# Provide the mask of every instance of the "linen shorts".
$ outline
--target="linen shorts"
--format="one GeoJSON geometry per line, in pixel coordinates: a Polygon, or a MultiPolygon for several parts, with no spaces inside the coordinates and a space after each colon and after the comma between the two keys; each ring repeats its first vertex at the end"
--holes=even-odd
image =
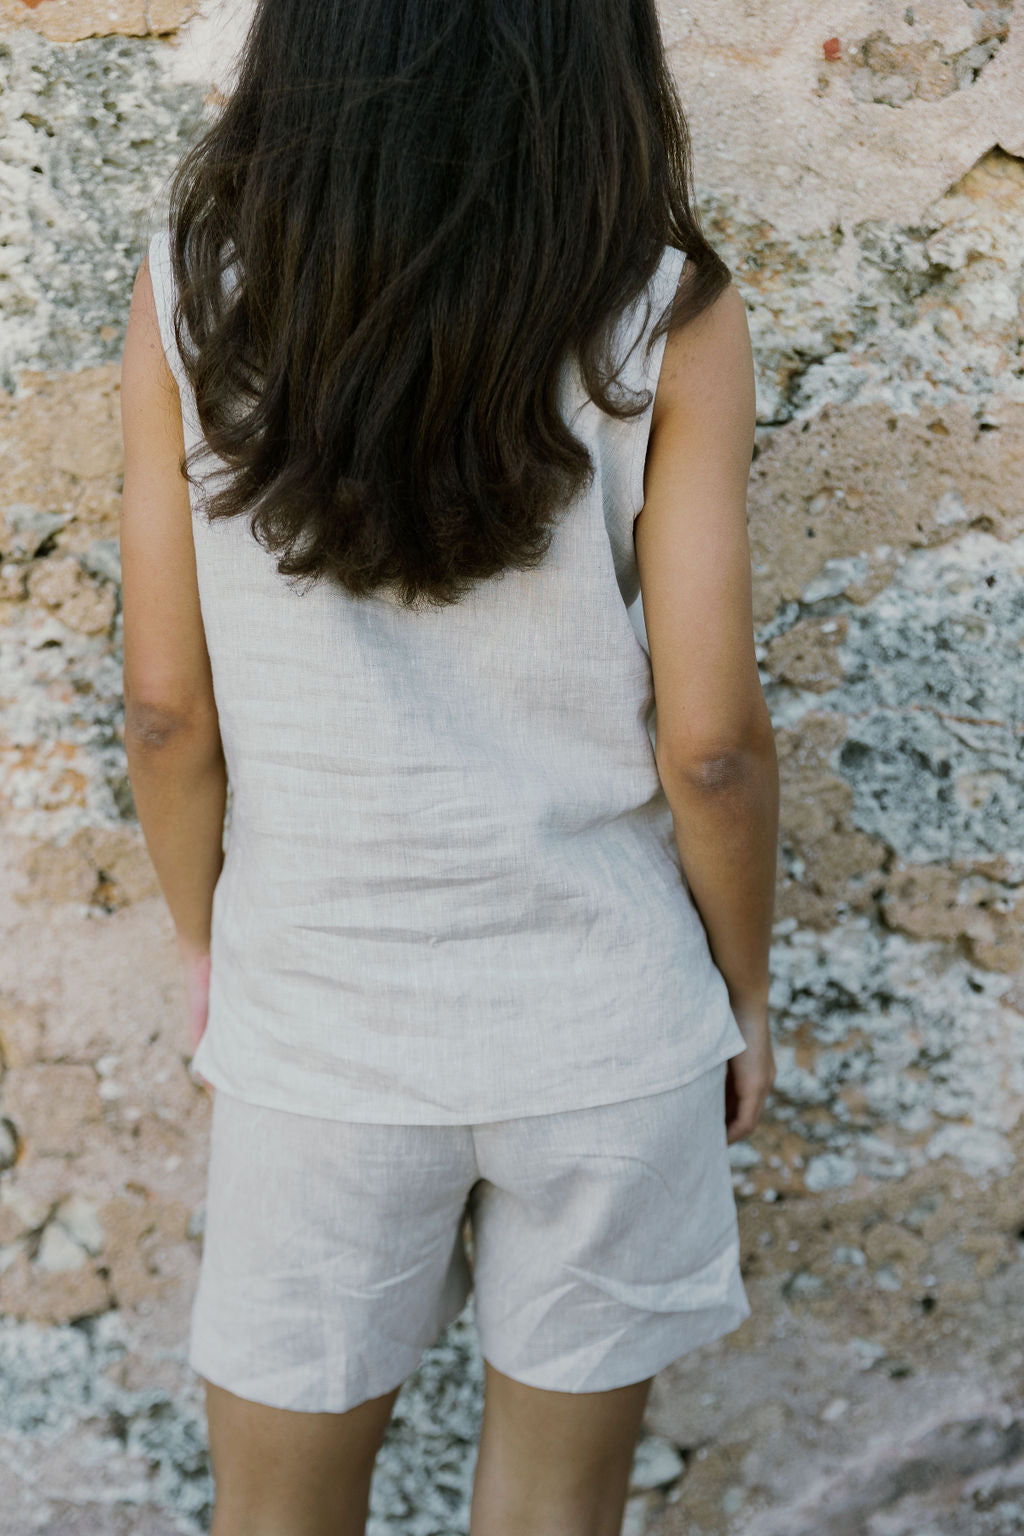
{"type": "Polygon", "coordinates": [[[243,1398],[279,1408],[313,1412],[344,1411],[399,1386],[473,1294],[473,1313],[482,1356],[501,1372],[533,1387],[574,1393],[605,1390],[645,1379],[684,1353],[736,1329],[751,1311],[740,1273],[738,1224],[726,1143],[723,1062],[676,1088],[610,1104],[471,1125],[404,1125],[331,1120],[255,1105],[217,1090],[212,1113],[203,1250],[191,1317],[188,1361],[197,1374],[243,1398]]]}

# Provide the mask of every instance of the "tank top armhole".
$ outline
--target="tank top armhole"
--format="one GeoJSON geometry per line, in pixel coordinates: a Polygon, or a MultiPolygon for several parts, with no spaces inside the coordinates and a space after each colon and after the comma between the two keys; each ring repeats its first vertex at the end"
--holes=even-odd
{"type": "Polygon", "coordinates": [[[674,247],[668,247],[653,281],[651,313],[638,350],[643,368],[642,385],[651,391],[651,399],[644,413],[634,419],[635,430],[630,480],[631,518],[633,522],[643,508],[645,463],[655,396],[667,342],[667,333],[660,336],[646,357],[647,338],[675,295],[687,254],[674,247]]]}
{"type": "Polygon", "coordinates": [[[177,384],[184,404],[188,388],[188,383],[178,349],[174,331],[174,288],[170,257],[169,234],[168,230],[160,230],[153,235],[148,246],[149,268],[163,349],[168,365],[177,384]]]}

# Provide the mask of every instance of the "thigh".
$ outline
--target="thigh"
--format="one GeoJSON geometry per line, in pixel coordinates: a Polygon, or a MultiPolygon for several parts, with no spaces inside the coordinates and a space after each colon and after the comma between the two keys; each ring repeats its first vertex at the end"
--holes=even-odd
{"type": "Polygon", "coordinates": [[[253,1105],[218,1091],[214,1103],[208,1167],[203,1251],[191,1322],[188,1360],[202,1377],[238,1397],[269,1407],[309,1413],[340,1413],[389,1391],[416,1368],[423,1351],[463,1307],[472,1284],[462,1241],[462,1220],[468,1191],[476,1176],[471,1133],[464,1127],[368,1124],[334,1121],[253,1105]]]}
{"type": "Polygon", "coordinates": [[[725,1128],[725,1062],[678,1087],[636,1099],[552,1115],[533,1116],[473,1127],[481,1179],[471,1201],[475,1254],[475,1314],[484,1356],[499,1371],[527,1385],[572,1393],[610,1390],[647,1378],[681,1355],[738,1327],[751,1312],[739,1269],[739,1236],[725,1128]]]}
{"type": "Polygon", "coordinates": [[[470,1525],[471,1536],[529,1536],[557,1531],[562,1536],[619,1536],[636,1444],[651,1383],[649,1379],[611,1390],[574,1393],[534,1388],[505,1375],[485,1359],[484,1409],[474,1478],[470,1525]]]}
{"type": "Polygon", "coordinates": [[[342,1413],[296,1412],[249,1401],[207,1381],[206,1404],[210,1456],[216,1487],[216,1507],[210,1536],[364,1536],[373,1468],[400,1387],[342,1413]]]}

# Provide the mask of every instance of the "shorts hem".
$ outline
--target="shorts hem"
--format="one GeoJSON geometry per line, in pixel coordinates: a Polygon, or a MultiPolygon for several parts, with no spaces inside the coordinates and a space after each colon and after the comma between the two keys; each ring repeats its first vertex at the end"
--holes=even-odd
{"type": "Polygon", "coordinates": [[[205,1367],[192,1358],[191,1353],[188,1358],[189,1366],[197,1377],[247,1402],[281,1411],[308,1413],[343,1413],[382,1396],[402,1385],[417,1370],[419,1359],[386,1385],[340,1401],[330,1396],[311,1402],[301,1394],[279,1394],[270,1389],[259,1388],[258,1384],[229,1380],[231,1373],[205,1367]]]}
{"type": "Polygon", "coordinates": [[[523,1385],[546,1391],[577,1394],[608,1391],[635,1384],[655,1376],[670,1365],[704,1345],[712,1344],[739,1328],[752,1314],[751,1305],[729,1303],[710,1310],[705,1316],[705,1328],[693,1330],[691,1313],[687,1315],[692,1325],[686,1338],[677,1338],[645,1353],[634,1345],[620,1356],[612,1356],[582,1377],[559,1380],[557,1369],[532,1366],[518,1368],[513,1362],[503,1365],[500,1359],[501,1351],[481,1346],[481,1352],[486,1362],[503,1375],[523,1385]]]}
{"type": "Polygon", "coordinates": [[[385,1385],[374,1384],[371,1390],[361,1392],[358,1396],[342,1396],[344,1400],[329,1392],[317,1394],[312,1392],[284,1394],[266,1390],[243,1378],[232,1383],[230,1370],[224,1370],[215,1365],[211,1371],[202,1364],[202,1351],[193,1341],[191,1334],[186,1354],[187,1364],[195,1375],[245,1401],[281,1410],[311,1413],[344,1413],[400,1387],[419,1367],[425,1354],[464,1311],[472,1293],[471,1287],[456,1305],[452,1305],[443,1313],[433,1337],[423,1344],[399,1375],[389,1371],[382,1373],[385,1385]]]}

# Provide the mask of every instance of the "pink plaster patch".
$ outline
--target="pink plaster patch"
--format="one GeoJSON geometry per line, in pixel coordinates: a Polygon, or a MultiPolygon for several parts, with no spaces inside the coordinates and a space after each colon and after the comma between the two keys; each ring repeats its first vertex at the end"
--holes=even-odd
{"type": "Polygon", "coordinates": [[[841,43],[839,37],[833,37],[826,40],[823,45],[824,57],[826,61],[832,62],[838,60],[841,55],[841,43]]]}

